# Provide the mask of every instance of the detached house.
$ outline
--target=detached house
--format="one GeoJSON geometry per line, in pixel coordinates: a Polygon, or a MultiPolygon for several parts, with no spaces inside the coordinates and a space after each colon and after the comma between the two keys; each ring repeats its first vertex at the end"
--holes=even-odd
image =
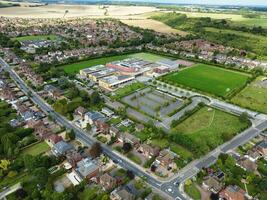
{"type": "Polygon", "coordinates": [[[83,118],[84,118],[85,113],[87,112],[85,108],[81,106],[79,106],[74,112],[74,114],[79,116],[83,118]]]}
{"type": "Polygon", "coordinates": [[[149,145],[145,144],[141,144],[139,148],[138,147],[138,151],[144,155],[145,157],[150,158],[155,157],[153,156],[158,156],[159,154],[160,149],[157,147],[153,147],[149,145]]]}
{"type": "Polygon", "coordinates": [[[120,133],[119,138],[118,136],[118,141],[124,143],[129,143],[136,148],[138,148],[140,145],[140,140],[134,136],[128,133],[120,133]]]}
{"type": "Polygon", "coordinates": [[[85,158],[83,159],[77,163],[76,173],[82,178],[80,179],[85,179],[89,180],[97,176],[98,176],[99,172],[99,168],[95,161],[89,158],[85,158]]]}
{"type": "Polygon", "coordinates": [[[65,141],[61,141],[57,143],[53,146],[52,151],[54,155],[58,156],[62,155],[66,155],[67,152],[73,149],[73,146],[70,144],[65,142],[65,141]]]}
{"type": "Polygon", "coordinates": [[[110,190],[114,188],[115,187],[116,187],[117,182],[116,178],[113,177],[107,173],[106,173],[101,176],[100,177],[99,181],[100,185],[102,185],[103,186],[105,190],[110,190]]]}
{"type": "Polygon", "coordinates": [[[223,187],[223,184],[216,179],[215,177],[210,177],[210,176],[205,180],[203,181],[202,186],[205,190],[208,190],[214,193],[216,193],[220,192],[223,187]]]}
{"type": "Polygon", "coordinates": [[[159,155],[156,159],[155,161],[159,164],[163,166],[163,167],[167,167],[172,163],[174,159],[174,155],[166,150],[162,150],[159,154],[159,155]]]}
{"type": "Polygon", "coordinates": [[[258,147],[256,147],[258,152],[265,158],[267,158],[267,140],[265,140],[263,141],[256,146],[258,147]]]}
{"type": "Polygon", "coordinates": [[[90,111],[86,113],[85,114],[84,119],[91,125],[93,125],[97,120],[105,118],[103,114],[102,114],[98,112],[90,111]]]}
{"type": "Polygon", "coordinates": [[[52,146],[59,142],[63,140],[64,139],[60,136],[56,134],[50,134],[52,135],[48,136],[47,140],[46,140],[50,147],[51,146],[52,146]]]}
{"type": "Polygon", "coordinates": [[[240,188],[236,185],[229,185],[231,186],[227,186],[224,190],[222,190],[219,195],[220,197],[221,198],[227,200],[247,200],[246,196],[244,195],[246,194],[244,190],[240,188]]]}

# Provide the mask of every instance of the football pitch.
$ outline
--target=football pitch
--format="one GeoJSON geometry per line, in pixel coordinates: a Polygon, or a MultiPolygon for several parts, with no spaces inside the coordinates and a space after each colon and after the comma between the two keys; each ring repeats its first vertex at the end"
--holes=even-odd
{"type": "Polygon", "coordinates": [[[187,68],[178,72],[172,73],[165,76],[163,80],[169,83],[177,86],[182,85],[187,87],[192,88],[221,97],[226,97],[246,84],[247,81],[250,76],[251,75],[235,71],[225,69],[209,65],[203,64],[198,64],[190,68],[187,68]]]}

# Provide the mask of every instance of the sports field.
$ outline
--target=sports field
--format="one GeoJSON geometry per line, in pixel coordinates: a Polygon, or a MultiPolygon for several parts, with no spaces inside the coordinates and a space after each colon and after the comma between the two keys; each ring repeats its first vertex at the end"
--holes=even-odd
{"type": "Polygon", "coordinates": [[[71,75],[76,74],[82,69],[90,67],[97,65],[103,64],[104,65],[107,63],[114,61],[121,60],[128,58],[138,58],[153,62],[154,62],[165,59],[171,59],[168,57],[166,57],[154,54],[148,53],[136,53],[132,54],[128,54],[115,56],[96,58],[97,59],[90,59],[85,61],[75,62],[77,63],[68,64],[60,66],[66,73],[71,75]]]}
{"type": "Polygon", "coordinates": [[[122,60],[128,58],[128,55],[121,55],[117,56],[105,57],[100,58],[92,59],[84,61],[82,61],[70,64],[60,66],[60,68],[64,69],[64,71],[68,74],[76,74],[82,69],[90,67],[97,65],[103,64],[103,65],[109,62],[115,61],[118,60],[122,60]]]}
{"type": "Polygon", "coordinates": [[[13,40],[17,40],[23,42],[21,41],[36,40],[47,40],[47,39],[51,40],[55,40],[59,37],[55,35],[34,35],[32,36],[25,36],[13,38],[13,40]]]}
{"type": "Polygon", "coordinates": [[[223,97],[227,97],[234,90],[236,90],[244,85],[249,77],[249,75],[247,74],[221,68],[209,65],[203,64],[198,64],[190,68],[187,68],[178,72],[172,73],[164,77],[165,81],[171,84],[177,85],[181,85],[203,91],[212,94],[223,97]]]}
{"type": "Polygon", "coordinates": [[[161,60],[167,59],[171,59],[172,60],[173,58],[165,56],[158,55],[150,53],[136,53],[134,54],[130,54],[129,57],[136,58],[138,58],[152,62],[157,62],[161,60]]]}
{"type": "Polygon", "coordinates": [[[199,151],[203,153],[207,152],[210,150],[227,141],[237,134],[241,130],[247,127],[249,125],[245,122],[240,122],[238,117],[216,109],[210,108],[205,106],[196,112],[188,118],[180,123],[173,129],[172,134],[182,134],[191,139],[194,144],[198,147],[200,147],[199,151]]]}
{"type": "Polygon", "coordinates": [[[244,107],[250,108],[250,109],[262,112],[267,113],[267,82],[265,81],[266,77],[258,77],[256,80],[251,83],[244,89],[239,93],[232,99],[232,102],[241,106],[244,107]]]}

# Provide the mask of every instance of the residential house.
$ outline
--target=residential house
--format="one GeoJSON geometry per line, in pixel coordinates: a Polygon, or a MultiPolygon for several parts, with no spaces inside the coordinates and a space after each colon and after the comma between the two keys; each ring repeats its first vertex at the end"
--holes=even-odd
{"type": "Polygon", "coordinates": [[[120,133],[118,139],[119,142],[125,143],[129,143],[136,148],[138,148],[140,145],[140,140],[133,135],[132,135],[128,133],[120,133]]]}
{"type": "Polygon", "coordinates": [[[257,164],[250,160],[249,158],[244,157],[242,158],[238,161],[237,160],[237,164],[235,165],[239,166],[246,171],[249,171],[254,172],[257,168],[257,164]]]}
{"type": "Polygon", "coordinates": [[[36,120],[30,119],[32,120],[27,121],[27,124],[29,128],[33,128],[35,131],[38,127],[43,126],[44,126],[44,122],[41,120],[36,120]]]}
{"type": "Polygon", "coordinates": [[[113,177],[107,173],[103,174],[102,177],[101,175],[99,180],[100,186],[101,184],[103,188],[104,186],[104,189],[108,191],[109,190],[114,189],[112,188],[116,187],[117,182],[116,178],[113,177]]]}
{"type": "Polygon", "coordinates": [[[245,156],[245,157],[249,159],[253,162],[256,162],[261,156],[257,150],[255,149],[251,150],[249,150],[245,156]]]}
{"type": "Polygon", "coordinates": [[[92,111],[88,111],[90,112],[85,113],[84,119],[91,125],[92,125],[94,124],[96,120],[105,118],[104,115],[98,112],[92,111]]]}
{"type": "Polygon", "coordinates": [[[68,151],[66,154],[66,158],[68,162],[73,168],[77,166],[77,163],[83,159],[82,155],[78,152],[74,150],[70,150],[72,151],[68,151]]]}
{"type": "Polygon", "coordinates": [[[138,131],[143,131],[145,127],[143,124],[137,124],[135,128],[137,132],[138,131]]]}
{"type": "Polygon", "coordinates": [[[74,114],[79,116],[83,118],[84,118],[84,116],[87,111],[84,107],[80,106],[74,111],[74,114]]]}
{"type": "Polygon", "coordinates": [[[247,200],[245,191],[236,185],[229,185],[231,186],[227,186],[225,189],[221,191],[219,195],[221,199],[230,200],[247,200]]]}
{"type": "Polygon", "coordinates": [[[65,155],[66,155],[67,152],[73,149],[73,146],[70,144],[65,142],[65,141],[61,141],[57,143],[52,147],[52,151],[56,156],[65,155]]]}
{"type": "Polygon", "coordinates": [[[52,147],[53,146],[57,143],[63,140],[64,139],[60,136],[56,134],[53,134],[49,135],[47,139],[46,140],[46,141],[49,145],[50,146],[52,147]]]}
{"type": "Polygon", "coordinates": [[[85,179],[89,180],[97,176],[98,176],[99,172],[99,168],[95,161],[90,158],[85,158],[83,159],[77,163],[76,173],[83,179],[85,179]]]}
{"type": "Polygon", "coordinates": [[[110,199],[113,200],[134,200],[135,198],[136,197],[125,189],[121,189],[119,190],[115,189],[117,190],[112,191],[110,195],[110,199]]]}
{"type": "Polygon", "coordinates": [[[43,125],[41,126],[39,126],[35,128],[35,133],[36,137],[40,138],[41,139],[47,139],[51,136],[52,132],[50,129],[43,125]]]}
{"type": "Polygon", "coordinates": [[[155,157],[153,156],[158,156],[159,154],[160,149],[159,147],[155,147],[145,144],[141,144],[138,149],[138,151],[144,155],[145,157],[150,158],[155,157]]]}
{"type": "Polygon", "coordinates": [[[108,134],[109,132],[109,130],[110,126],[105,122],[106,121],[102,119],[104,118],[101,118],[97,120],[96,119],[95,124],[97,128],[97,131],[104,134],[108,134]]]}
{"type": "Polygon", "coordinates": [[[156,159],[155,161],[164,167],[168,167],[173,161],[174,159],[174,155],[170,152],[166,150],[162,150],[159,154],[159,155],[156,159]]]}
{"type": "Polygon", "coordinates": [[[256,147],[258,152],[265,158],[267,158],[267,140],[265,140],[261,142],[256,146],[258,147],[256,147]]]}
{"type": "Polygon", "coordinates": [[[103,108],[102,108],[101,112],[107,116],[107,117],[111,117],[114,113],[113,111],[106,107],[105,107],[103,108]]]}
{"type": "Polygon", "coordinates": [[[109,134],[113,137],[118,137],[120,132],[119,129],[113,126],[111,126],[109,130],[109,134]]]}
{"type": "Polygon", "coordinates": [[[58,88],[52,85],[45,85],[44,87],[44,91],[48,93],[49,96],[55,99],[61,98],[60,97],[62,93],[58,88]]]}
{"type": "Polygon", "coordinates": [[[209,176],[208,178],[203,181],[202,186],[205,190],[208,190],[214,193],[217,193],[221,191],[223,187],[223,184],[214,177],[209,176]]]}
{"type": "Polygon", "coordinates": [[[2,89],[1,93],[2,99],[8,101],[12,101],[16,99],[16,96],[14,92],[9,89],[11,88],[6,87],[2,89]]]}

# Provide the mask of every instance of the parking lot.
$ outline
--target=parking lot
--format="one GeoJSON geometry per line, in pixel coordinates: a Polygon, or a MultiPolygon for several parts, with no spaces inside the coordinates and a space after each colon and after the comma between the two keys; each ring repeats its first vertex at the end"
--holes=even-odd
{"type": "Polygon", "coordinates": [[[184,101],[181,99],[176,98],[172,96],[161,92],[152,88],[146,88],[142,90],[141,90],[123,98],[122,101],[138,111],[143,113],[151,117],[160,121],[164,120],[169,117],[173,112],[173,111],[178,109],[183,106],[184,101]]]}

